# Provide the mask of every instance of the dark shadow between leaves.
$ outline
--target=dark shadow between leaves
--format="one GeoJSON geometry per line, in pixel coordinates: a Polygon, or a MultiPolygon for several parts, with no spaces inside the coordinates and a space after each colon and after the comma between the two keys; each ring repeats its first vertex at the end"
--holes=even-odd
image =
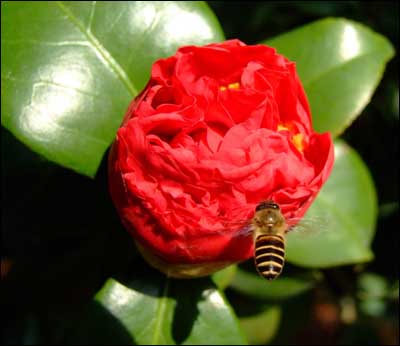
{"type": "Polygon", "coordinates": [[[2,200],[6,208],[2,214],[2,255],[6,255],[13,264],[4,288],[7,294],[7,301],[13,300],[18,304],[38,305],[49,304],[69,304],[76,300],[87,301],[102,285],[108,277],[132,265],[132,258],[137,255],[131,238],[121,224],[108,193],[107,182],[107,153],[105,154],[96,178],[90,179],[46,161],[20,143],[2,128],[2,158],[3,168],[2,185],[3,189],[2,200]],[[26,161],[30,164],[25,167],[26,161]]]}
{"type": "Polygon", "coordinates": [[[34,309],[30,309],[12,306],[2,306],[2,312],[4,316],[7,316],[1,336],[1,344],[11,345],[18,344],[41,345],[39,344],[54,345],[128,345],[136,344],[135,341],[124,326],[107,310],[102,305],[95,301],[91,301],[83,305],[76,305],[68,307],[56,305],[52,306],[38,307],[34,309]]]}
{"type": "Polygon", "coordinates": [[[82,313],[82,315],[75,319],[68,329],[66,335],[64,342],[64,344],[71,345],[77,344],[84,345],[131,345],[136,343],[132,335],[128,332],[123,324],[98,302],[92,300],[86,307],[82,313]]]}
{"type": "Polygon", "coordinates": [[[198,307],[203,299],[202,295],[205,289],[210,288],[210,278],[198,278],[200,279],[182,280],[173,280],[171,287],[171,295],[176,299],[176,303],[172,325],[172,334],[173,338],[177,344],[182,344],[190,335],[194,325],[199,315],[199,311],[198,307]]]}
{"type": "MultiPolygon", "coordinates": [[[[132,240],[120,223],[108,193],[107,182],[107,154],[106,152],[95,180],[80,175],[70,170],[54,165],[28,149],[2,128],[2,203],[2,256],[6,256],[12,265],[6,277],[2,278],[1,297],[2,311],[15,311],[7,316],[9,330],[25,324],[27,315],[49,315],[51,319],[54,313],[63,315],[74,309],[82,308],[102,286],[107,278],[132,265],[132,259],[137,255],[132,240]]],[[[38,330],[41,338],[48,339],[45,334],[51,334],[51,330],[38,330]]],[[[76,319],[77,314],[70,317],[76,319]]]]}

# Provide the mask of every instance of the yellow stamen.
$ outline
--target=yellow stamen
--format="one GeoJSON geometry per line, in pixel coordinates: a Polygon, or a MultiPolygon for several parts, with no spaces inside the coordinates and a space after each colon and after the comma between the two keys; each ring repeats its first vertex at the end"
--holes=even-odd
{"type": "Polygon", "coordinates": [[[229,89],[239,89],[240,87],[240,83],[238,82],[234,82],[236,83],[230,83],[228,86],[229,89]]]}
{"type": "Polygon", "coordinates": [[[289,131],[289,128],[280,124],[279,123],[277,131],[278,130],[279,131],[283,131],[284,130],[289,131]]]}
{"type": "Polygon", "coordinates": [[[230,89],[238,89],[240,88],[240,84],[239,82],[236,82],[228,84],[228,86],[221,86],[219,87],[220,91],[225,91],[229,88],[230,89]]]}
{"type": "Polygon", "coordinates": [[[295,146],[300,152],[303,152],[304,148],[303,135],[302,133],[298,133],[292,137],[292,142],[295,146]]]}
{"type": "MultiPolygon", "coordinates": [[[[296,133],[298,134],[294,134],[291,138],[291,140],[295,147],[301,152],[303,152],[305,146],[304,143],[304,137],[302,133],[296,133]]],[[[297,131],[294,129],[292,124],[284,124],[282,123],[277,125],[277,131],[289,131],[292,133],[297,131]]]]}

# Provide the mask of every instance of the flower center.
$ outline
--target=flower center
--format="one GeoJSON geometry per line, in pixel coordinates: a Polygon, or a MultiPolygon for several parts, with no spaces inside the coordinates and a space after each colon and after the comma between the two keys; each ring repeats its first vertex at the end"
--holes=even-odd
{"type": "Polygon", "coordinates": [[[228,86],[221,86],[218,88],[222,91],[226,91],[228,89],[238,89],[240,88],[240,84],[239,82],[236,82],[228,84],[228,86]]]}
{"type": "MultiPolygon", "coordinates": [[[[305,147],[304,140],[304,136],[303,134],[299,132],[300,133],[294,134],[291,137],[291,141],[296,148],[301,152],[303,152],[305,147]]],[[[277,130],[280,131],[288,131],[292,133],[295,131],[294,126],[290,124],[278,124],[277,130]]]]}

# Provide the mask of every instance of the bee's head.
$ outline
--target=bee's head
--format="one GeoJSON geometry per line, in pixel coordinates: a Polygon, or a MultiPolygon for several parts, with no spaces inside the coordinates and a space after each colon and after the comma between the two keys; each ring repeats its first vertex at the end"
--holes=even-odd
{"type": "Polygon", "coordinates": [[[258,204],[255,210],[257,212],[265,209],[269,209],[278,210],[279,212],[280,208],[279,205],[275,203],[271,200],[266,200],[268,201],[264,201],[258,204]]]}

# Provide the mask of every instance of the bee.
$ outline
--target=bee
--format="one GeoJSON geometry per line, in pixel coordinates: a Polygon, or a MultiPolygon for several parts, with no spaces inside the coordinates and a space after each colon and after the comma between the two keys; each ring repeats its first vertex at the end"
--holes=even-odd
{"type": "Polygon", "coordinates": [[[255,267],[260,276],[268,280],[276,279],[281,273],[285,262],[285,237],[288,232],[294,230],[298,231],[313,230],[317,225],[319,229],[324,225],[319,219],[311,218],[298,220],[297,218],[285,219],[279,205],[271,200],[266,200],[258,204],[255,210],[254,216],[249,220],[241,220],[232,224],[241,225],[235,236],[252,236],[254,243],[254,255],[253,255],[255,267]],[[296,226],[292,226],[295,222],[296,226]]]}
{"type": "Polygon", "coordinates": [[[281,212],[279,205],[270,200],[259,203],[255,210],[255,214],[250,223],[253,234],[254,244],[254,260],[257,271],[261,276],[268,280],[272,280],[276,278],[281,274],[285,260],[285,235],[289,228],[284,217],[281,212]]]}
{"type": "MultiPolygon", "coordinates": [[[[251,218],[240,219],[235,221],[223,220],[221,229],[215,230],[216,233],[224,235],[233,233],[233,237],[238,237],[253,238],[254,246],[254,251],[253,256],[255,267],[259,275],[268,280],[274,280],[281,274],[284,266],[285,260],[286,237],[288,232],[299,232],[305,236],[313,234],[316,235],[332,229],[332,219],[327,217],[328,215],[323,216],[291,217],[286,218],[283,214],[279,205],[270,199],[259,203],[255,209],[254,216],[251,218]]],[[[249,209],[237,209],[243,216],[249,209]]]]}

